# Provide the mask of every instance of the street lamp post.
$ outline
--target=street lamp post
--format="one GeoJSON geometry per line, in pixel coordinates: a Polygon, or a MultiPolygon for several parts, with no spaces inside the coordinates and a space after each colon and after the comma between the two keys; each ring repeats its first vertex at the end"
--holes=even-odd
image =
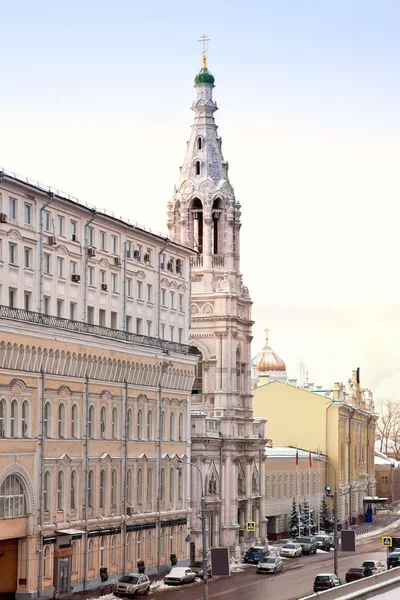
{"type": "Polygon", "coordinates": [[[331,489],[328,484],[325,489],[327,497],[333,498],[333,507],[334,529],[334,572],[337,577],[338,575],[338,517],[337,494],[337,480],[336,469],[334,465],[329,460],[325,459],[324,461],[331,466],[334,471],[334,476],[335,480],[334,487],[334,492],[335,493],[331,494],[331,489]]]}
{"type": "Polygon", "coordinates": [[[207,553],[206,521],[205,493],[204,492],[203,479],[201,471],[197,465],[188,461],[182,460],[177,461],[182,464],[187,464],[193,467],[198,471],[200,476],[201,492],[201,511],[202,533],[202,552],[203,574],[203,599],[208,600],[208,576],[207,553]]]}

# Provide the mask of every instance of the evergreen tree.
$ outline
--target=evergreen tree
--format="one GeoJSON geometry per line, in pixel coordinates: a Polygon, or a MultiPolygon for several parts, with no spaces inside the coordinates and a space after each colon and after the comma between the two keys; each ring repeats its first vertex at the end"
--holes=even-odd
{"type": "Polygon", "coordinates": [[[322,498],[320,510],[320,526],[322,530],[329,534],[333,532],[334,528],[332,513],[331,509],[329,507],[328,502],[326,496],[323,496],[322,498]]]}
{"type": "Polygon", "coordinates": [[[290,517],[290,527],[291,535],[295,538],[302,534],[299,531],[299,515],[297,503],[295,497],[293,497],[291,514],[290,517]]]}
{"type": "Polygon", "coordinates": [[[301,518],[303,529],[304,530],[303,535],[315,535],[316,527],[314,519],[314,511],[310,509],[309,504],[305,498],[302,506],[301,513],[301,518]]]}

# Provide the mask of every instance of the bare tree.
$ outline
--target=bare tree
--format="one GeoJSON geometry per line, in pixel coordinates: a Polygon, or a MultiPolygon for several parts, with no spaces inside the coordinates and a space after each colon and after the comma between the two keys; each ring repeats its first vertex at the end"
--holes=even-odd
{"type": "Polygon", "coordinates": [[[386,398],[378,401],[376,409],[380,416],[377,422],[376,429],[376,438],[380,443],[380,451],[387,455],[390,452],[394,453],[397,460],[400,455],[400,403],[394,399],[386,398]]]}

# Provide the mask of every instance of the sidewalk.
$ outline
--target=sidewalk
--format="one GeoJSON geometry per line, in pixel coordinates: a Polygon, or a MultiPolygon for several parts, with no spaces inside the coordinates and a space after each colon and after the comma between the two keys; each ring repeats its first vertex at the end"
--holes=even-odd
{"type": "Polygon", "coordinates": [[[373,523],[363,523],[350,528],[356,532],[356,536],[363,535],[370,532],[375,532],[380,530],[389,526],[395,522],[400,520],[400,513],[390,511],[376,514],[373,518],[373,523]]]}

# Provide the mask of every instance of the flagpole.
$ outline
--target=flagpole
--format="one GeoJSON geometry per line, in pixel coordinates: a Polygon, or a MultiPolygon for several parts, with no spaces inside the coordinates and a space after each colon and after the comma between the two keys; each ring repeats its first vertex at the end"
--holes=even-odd
{"type": "Polygon", "coordinates": [[[309,535],[312,535],[311,530],[311,451],[309,451],[309,491],[308,489],[309,495],[309,535]]]}
{"type": "Polygon", "coordinates": [[[321,500],[320,481],[320,474],[319,470],[320,466],[320,450],[318,446],[318,450],[317,477],[317,498],[318,500],[317,511],[318,533],[320,530],[320,504],[321,500]]]}
{"type": "Polygon", "coordinates": [[[299,460],[298,455],[298,450],[296,447],[296,461],[297,481],[297,494],[298,514],[298,535],[301,536],[301,525],[300,506],[300,498],[299,477],[299,468],[298,464],[299,460]]]}

